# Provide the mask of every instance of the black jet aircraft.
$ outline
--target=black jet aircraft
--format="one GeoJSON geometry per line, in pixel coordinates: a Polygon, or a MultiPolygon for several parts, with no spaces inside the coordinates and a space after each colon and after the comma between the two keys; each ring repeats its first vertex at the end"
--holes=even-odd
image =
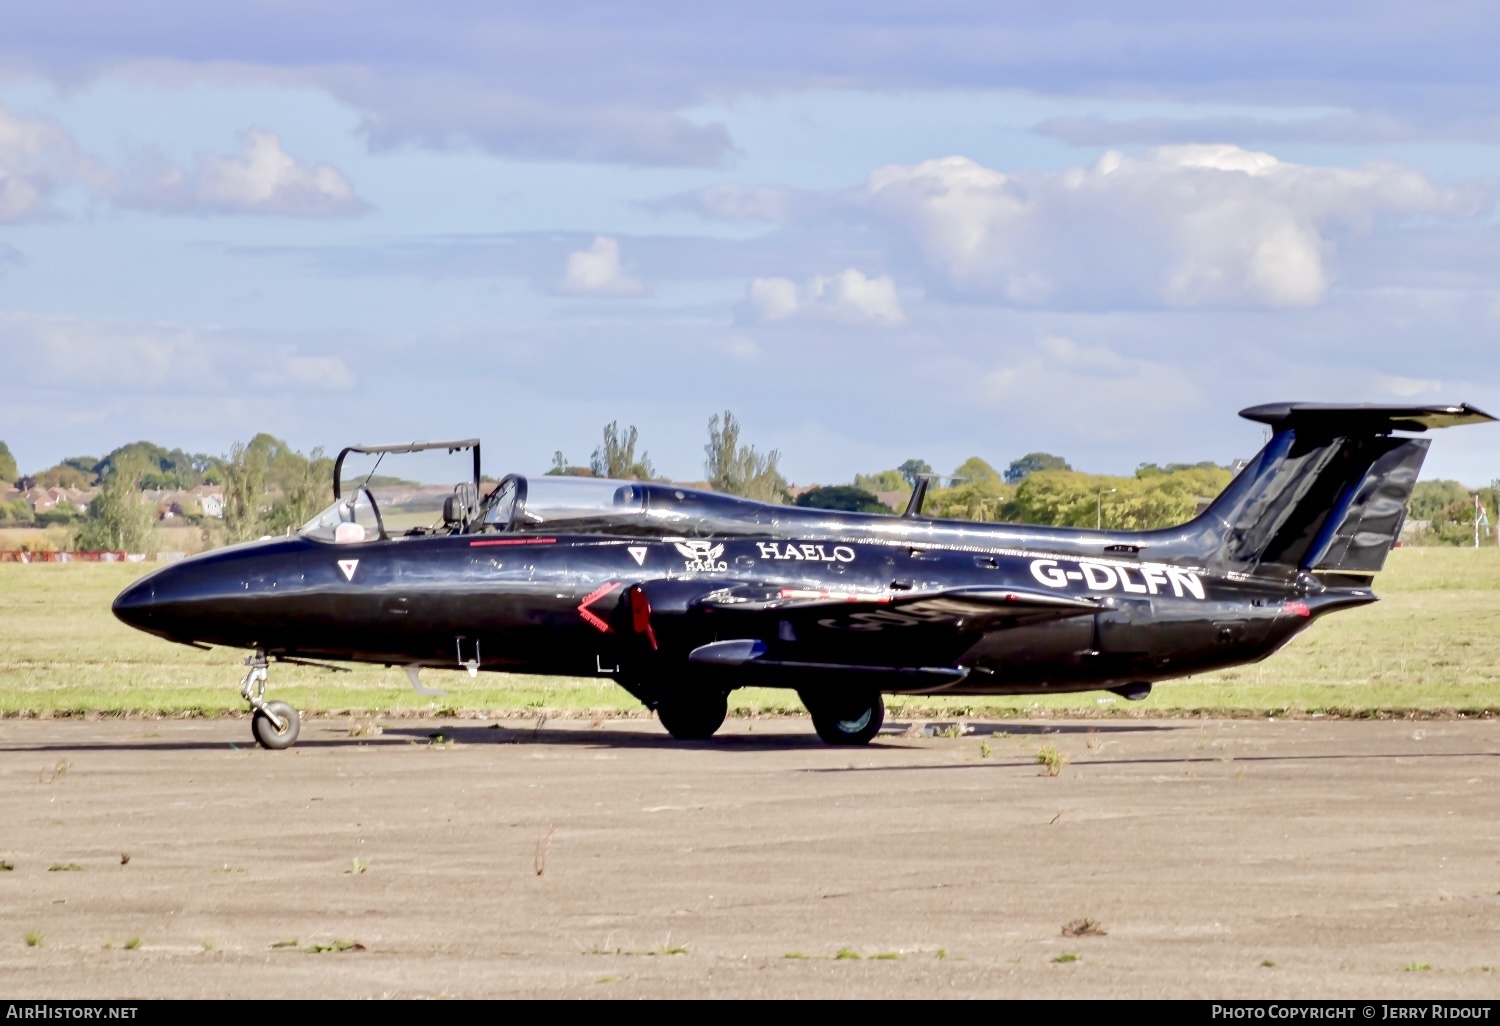
{"type": "Polygon", "coordinates": [[[1155,682],[1263,659],[1327,612],[1373,603],[1372,580],[1398,535],[1429,441],[1412,433],[1495,419],[1469,406],[1394,406],[1287,403],[1252,407],[1241,414],[1273,429],[1268,443],[1200,516],[1178,527],[1145,531],[1097,530],[933,519],[922,516],[923,482],[902,515],[859,514],[775,505],[665,483],[508,475],[481,498],[478,441],[345,449],[334,472],[335,503],[294,535],[217,550],[158,569],[123,591],[112,608],[121,621],[174,642],[252,649],[242,687],[259,744],[278,750],[296,742],[300,717],[290,705],[264,698],[270,661],[347,661],[403,666],[417,689],[423,667],[577,676],[607,675],[652,709],[675,739],[706,739],[722,725],[730,691],[748,685],[796,689],[822,739],[831,744],[867,744],[883,726],[883,694],[999,695],[1110,691],[1129,699],[1145,698],[1155,682]],[[342,491],[342,466],[349,453],[413,452],[425,448],[473,451],[474,476],[447,497],[440,523],[401,531],[387,525],[369,488],[342,491]]]}

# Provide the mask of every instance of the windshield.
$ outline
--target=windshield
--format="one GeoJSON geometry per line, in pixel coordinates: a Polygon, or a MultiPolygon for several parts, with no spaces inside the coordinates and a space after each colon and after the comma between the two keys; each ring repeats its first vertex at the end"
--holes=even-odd
{"type": "Polygon", "coordinates": [[[369,491],[362,488],[342,497],[306,523],[300,530],[301,535],[323,541],[345,544],[376,540],[383,535],[380,514],[369,491]]]}

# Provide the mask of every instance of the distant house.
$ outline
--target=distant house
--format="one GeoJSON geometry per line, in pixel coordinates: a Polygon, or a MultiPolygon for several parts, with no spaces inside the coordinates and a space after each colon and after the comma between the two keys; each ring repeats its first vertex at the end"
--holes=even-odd
{"type": "Polygon", "coordinates": [[[223,519],[224,496],[215,486],[207,485],[200,485],[189,492],[197,502],[202,512],[206,516],[223,519]]]}

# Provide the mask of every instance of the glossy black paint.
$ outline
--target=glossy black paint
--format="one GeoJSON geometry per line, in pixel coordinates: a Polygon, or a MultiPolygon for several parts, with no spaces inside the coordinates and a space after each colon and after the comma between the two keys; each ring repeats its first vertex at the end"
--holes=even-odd
{"type": "Polygon", "coordinates": [[[1245,412],[1278,428],[1271,441],[1202,516],[1176,528],[1144,532],[1068,529],[842,513],[758,503],[666,485],[620,482],[628,513],[537,524],[521,516],[527,482],[513,478],[522,504],[486,525],[486,511],[456,530],[346,544],[298,536],[234,546],[161,568],[124,590],[113,607],[120,620],[171,641],[255,649],[277,657],[571,675],[608,674],[650,704],[673,689],[754,685],[896,693],[1021,694],[1113,688],[1140,694],[1140,685],[1265,658],[1324,613],[1376,601],[1370,584],[1393,540],[1428,442],[1390,434],[1492,419],[1468,407],[1319,407],[1285,404],[1245,412]]]}

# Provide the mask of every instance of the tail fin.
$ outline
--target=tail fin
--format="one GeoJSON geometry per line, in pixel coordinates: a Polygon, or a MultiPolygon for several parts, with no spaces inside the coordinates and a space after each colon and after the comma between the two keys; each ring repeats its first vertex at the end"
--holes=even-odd
{"type": "Polygon", "coordinates": [[[1272,426],[1273,438],[1198,519],[1212,531],[1217,543],[1208,564],[1242,572],[1326,571],[1343,574],[1370,574],[1380,570],[1398,535],[1408,502],[1431,440],[1392,435],[1392,431],[1413,431],[1492,421],[1497,419],[1469,406],[1394,406],[1289,403],[1258,406],[1241,411],[1241,416],[1272,426]]]}

